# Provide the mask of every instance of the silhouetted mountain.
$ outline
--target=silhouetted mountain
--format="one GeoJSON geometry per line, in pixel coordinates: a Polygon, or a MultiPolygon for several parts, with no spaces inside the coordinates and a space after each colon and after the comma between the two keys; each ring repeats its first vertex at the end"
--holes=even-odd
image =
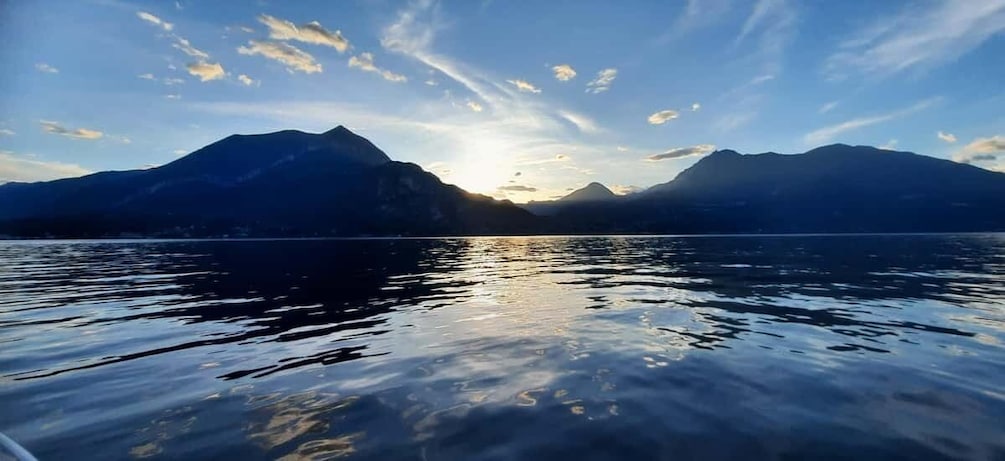
{"type": "Polygon", "coordinates": [[[144,170],[99,173],[83,177],[31,184],[15,183],[0,186],[0,233],[23,236],[43,236],[87,237],[132,234],[166,236],[194,236],[435,235],[532,232],[535,217],[509,203],[470,193],[444,183],[415,165],[393,161],[369,141],[340,126],[321,135],[289,130],[259,135],[233,135],[159,168],[144,170]]]}
{"type": "Polygon", "coordinates": [[[896,152],[867,147],[836,144],[815,149],[803,154],[787,155],[772,153],[745,156],[730,150],[716,151],[679,174],[675,179],[615,203],[578,204],[565,207],[557,212],[550,227],[568,232],[686,233],[867,232],[978,231],[1005,230],[1005,175],[972,166],[906,152],[896,152]]]}
{"type": "Polygon", "coordinates": [[[604,185],[597,182],[591,182],[590,184],[567,195],[559,199],[559,201],[566,202],[575,202],[596,201],[607,200],[616,198],[616,195],[604,185]]]}
{"type": "Polygon", "coordinates": [[[148,170],[97,173],[85,177],[30,184],[16,183],[0,186],[0,235],[86,237],[132,235],[155,236],[289,236],[444,235],[547,233],[753,233],[848,232],[1005,231],[1005,174],[931,157],[859,146],[831,145],[794,155],[769,154],[743,155],[728,149],[711,153],[671,181],[629,196],[619,196],[595,182],[558,200],[525,204],[538,218],[512,204],[462,191],[412,164],[395,162],[365,139],[341,127],[319,135],[290,130],[261,135],[228,137],[167,165],[148,170]]]}
{"type": "Polygon", "coordinates": [[[539,216],[550,216],[563,209],[571,204],[609,201],[618,199],[619,196],[615,194],[603,184],[596,182],[591,182],[586,186],[556,200],[548,201],[533,201],[519,206],[539,216]]]}

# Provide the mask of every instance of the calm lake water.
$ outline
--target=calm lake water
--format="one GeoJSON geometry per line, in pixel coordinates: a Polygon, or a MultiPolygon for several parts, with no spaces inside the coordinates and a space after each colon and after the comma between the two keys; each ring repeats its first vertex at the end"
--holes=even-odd
{"type": "Polygon", "coordinates": [[[222,241],[0,242],[0,429],[43,459],[431,459],[1005,459],[1005,235],[883,236],[490,238],[290,241],[222,241]]]}

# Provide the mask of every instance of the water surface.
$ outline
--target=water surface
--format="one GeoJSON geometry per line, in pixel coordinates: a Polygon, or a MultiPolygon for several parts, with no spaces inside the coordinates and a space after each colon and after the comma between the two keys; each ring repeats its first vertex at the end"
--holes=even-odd
{"type": "Polygon", "coordinates": [[[491,238],[286,241],[84,241],[0,242],[0,429],[44,459],[333,459],[801,459],[1005,459],[1005,235],[491,238]]]}

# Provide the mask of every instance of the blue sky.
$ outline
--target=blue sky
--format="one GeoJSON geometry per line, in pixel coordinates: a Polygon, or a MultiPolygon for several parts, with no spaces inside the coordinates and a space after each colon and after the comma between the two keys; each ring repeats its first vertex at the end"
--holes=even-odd
{"type": "Polygon", "coordinates": [[[1005,0],[844,1],[716,0],[622,2],[583,0],[536,2],[512,1],[195,1],[43,0],[0,4],[0,182],[44,180],[112,169],[131,169],[163,164],[232,133],[258,133],[290,128],[320,133],[341,123],[372,140],[396,160],[413,162],[466,189],[516,201],[551,198],[596,180],[622,191],[668,181],[713,149],[792,153],[835,142],[873,145],[963,161],[993,170],[1005,167],[1005,0]]]}

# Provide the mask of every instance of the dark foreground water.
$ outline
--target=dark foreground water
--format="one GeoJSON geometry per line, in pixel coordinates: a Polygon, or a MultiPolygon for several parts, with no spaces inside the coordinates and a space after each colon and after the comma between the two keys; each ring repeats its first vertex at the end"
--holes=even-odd
{"type": "Polygon", "coordinates": [[[633,238],[510,238],[302,241],[0,242],[0,429],[44,459],[440,459],[949,459],[1005,459],[1005,235],[633,238]]]}

